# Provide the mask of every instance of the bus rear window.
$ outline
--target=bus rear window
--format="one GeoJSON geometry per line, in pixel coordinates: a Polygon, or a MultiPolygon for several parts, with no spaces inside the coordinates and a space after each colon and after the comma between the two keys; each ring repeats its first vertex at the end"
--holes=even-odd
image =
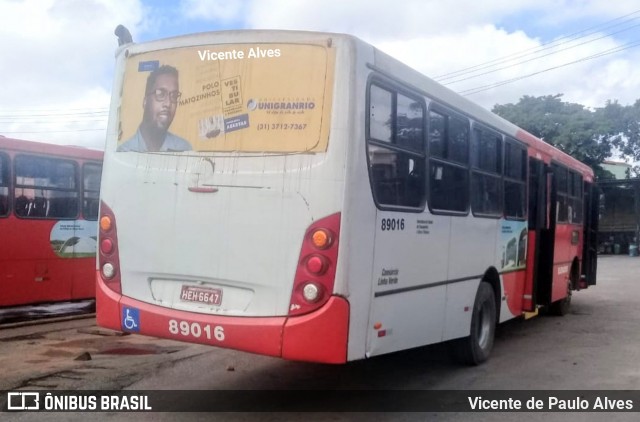
{"type": "Polygon", "coordinates": [[[125,66],[117,150],[140,152],[183,152],[187,151],[240,152],[322,152],[327,150],[329,120],[333,81],[334,48],[323,45],[283,44],[221,44],[153,51],[128,57],[125,66]]]}

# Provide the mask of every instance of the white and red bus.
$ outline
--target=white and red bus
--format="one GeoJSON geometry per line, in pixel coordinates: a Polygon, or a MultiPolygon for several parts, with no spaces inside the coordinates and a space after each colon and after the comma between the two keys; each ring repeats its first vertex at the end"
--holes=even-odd
{"type": "Polygon", "coordinates": [[[102,151],[6,138],[0,136],[0,231],[3,239],[0,243],[0,307],[84,299],[93,299],[95,295],[95,273],[97,242],[97,225],[102,164],[102,151]]]}
{"type": "Polygon", "coordinates": [[[496,324],[547,307],[565,314],[573,291],[595,284],[595,225],[592,169],[351,35],[276,31],[232,31],[185,36],[141,44],[125,43],[119,48],[106,147],[101,200],[97,300],[98,324],[111,329],[235,349],[296,360],[339,363],[450,340],[465,362],[480,363],[490,355],[496,324]]]}

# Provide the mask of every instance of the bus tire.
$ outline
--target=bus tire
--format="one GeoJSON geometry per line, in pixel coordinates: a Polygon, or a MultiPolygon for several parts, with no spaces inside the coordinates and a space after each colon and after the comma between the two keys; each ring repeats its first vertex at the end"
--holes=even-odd
{"type": "Polygon", "coordinates": [[[486,282],[481,282],[477,291],[474,303],[469,336],[458,340],[454,344],[457,359],[462,363],[468,365],[479,365],[488,359],[493,346],[495,334],[497,317],[495,297],[494,290],[490,284],[486,282]]]}

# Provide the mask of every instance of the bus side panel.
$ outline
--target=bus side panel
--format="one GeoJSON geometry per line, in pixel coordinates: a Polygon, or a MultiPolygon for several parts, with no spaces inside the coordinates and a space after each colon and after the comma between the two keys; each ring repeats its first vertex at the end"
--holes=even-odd
{"type": "Polygon", "coordinates": [[[480,281],[480,279],[448,284],[446,290],[446,312],[444,330],[442,341],[445,341],[468,336],[472,315],[471,311],[474,303],[476,294],[480,281]]]}
{"type": "Polygon", "coordinates": [[[503,322],[521,314],[523,310],[522,306],[526,279],[526,271],[521,270],[504,273],[502,276],[504,291],[503,295],[506,299],[506,306],[501,306],[501,315],[500,322],[503,322]]]}
{"type": "Polygon", "coordinates": [[[335,292],[346,296],[349,301],[349,338],[347,360],[351,361],[364,358],[366,353],[366,338],[372,324],[370,320],[370,308],[373,294],[372,273],[375,236],[375,206],[372,199],[366,171],[356,176],[349,176],[354,183],[346,183],[344,208],[342,213],[341,234],[337,273],[336,277],[335,292]]]}
{"type": "Polygon", "coordinates": [[[81,299],[94,298],[96,291],[95,285],[93,277],[96,266],[96,262],[95,258],[77,258],[74,266],[73,267],[73,274],[71,290],[71,297],[74,299],[81,299]]]}
{"type": "MultiPolygon", "coordinates": [[[[451,221],[450,240],[448,248],[449,259],[446,280],[451,281],[446,287],[446,299],[445,318],[443,330],[443,341],[468,336],[471,319],[471,310],[473,306],[478,286],[484,274],[495,262],[497,254],[495,246],[500,227],[498,219],[481,219],[470,216],[462,216],[450,217],[451,221]],[[483,246],[481,249],[476,246],[481,242],[483,246]]],[[[437,243],[436,238],[432,237],[432,242],[437,243]]]]}
{"type": "Polygon", "coordinates": [[[3,273],[0,297],[0,306],[7,306],[67,300],[72,300],[72,287],[73,267],[77,264],[77,260],[59,258],[53,252],[50,241],[50,232],[54,222],[49,220],[21,219],[11,217],[1,220],[0,229],[5,240],[0,250],[0,263],[3,273]]]}
{"type": "Polygon", "coordinates": [[[335,292],[349,298],[349,330],[347,360],[351,361],[364,358],[366,354],[367,333],[371,330],[370,313],[373,286],[372,282],[373,258],[376,229],[376,207],[372,196],[368,173],[365,140],[365,105],[367,76],[369,72],[366,63],[373,60],[370,49],[356,49],[353,43],[345,44],[348,48],[338,49],[337,62],[342,64],[336,68],[336,86],[334,91],[345,95],[335,95],[331,127],[331,148],[341,145],[345,146],[345,181],[343,195],[343,203],[340,246],[335,286],[335,292]]]}
{"type": "Polygon", "coordinates": [[[446,285],[432,287],[374,298],[373,307],[372,321],[375,326],[379,325],[379,329],[369,331],[369,344],[368,357],[435,343],[442,341],[442,334],[445,310],[446,285]]]}
{"type": "Polygon", "coordinates": [[[370,326],[368,332],[368,355],[377,355],[438,342],[442,341],[445,313],[449,260],[449,238],[451,231],[452,217],[431,214],[426,211],[420,214],[388,211],[378,211],[375,231],[376,235],[372,277],[371,282],[374,292],[372,299],[370,326]]]}

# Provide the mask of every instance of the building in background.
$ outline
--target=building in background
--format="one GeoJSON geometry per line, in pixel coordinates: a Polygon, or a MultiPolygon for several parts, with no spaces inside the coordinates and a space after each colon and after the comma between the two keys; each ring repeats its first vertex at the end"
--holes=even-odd
{"type": "Polygon", "coordinates": [[[598,182],[601,191],[600,206],[599,235],[599,253],[612,254],[619,254],[628,253],[632,244],[637,247],[640,236],[640,178],[632,179],[616,179],[602,180],[598,182]]]}
{"type": "Polygon", "coordinates": [[[624,162],[613,161],[609,160],[605,160],[601,165],[603,169],[608,171],[613,174],[615,179],[629,179],[632,166],[624,162]]]}

